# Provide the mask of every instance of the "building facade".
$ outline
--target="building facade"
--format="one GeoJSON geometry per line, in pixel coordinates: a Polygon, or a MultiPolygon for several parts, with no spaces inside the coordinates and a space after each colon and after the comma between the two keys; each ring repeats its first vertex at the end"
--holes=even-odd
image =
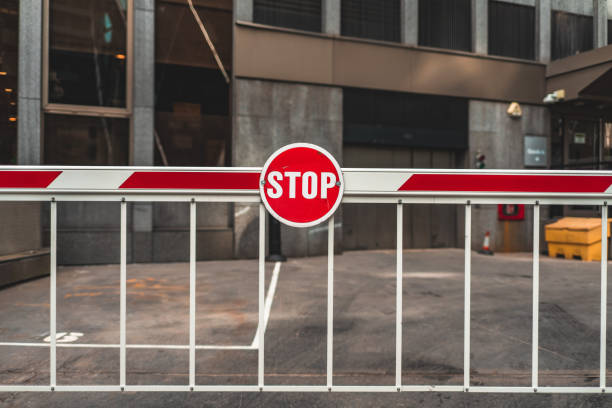
{"type": "MultiPolygon", "coordinates": [[[[476,168],[481,154],[487,169],[557,168],[608,169],[612,163],[612,89],[609,82],[612,59],[608,26],[610,13],[605,0],[15,0],[0,0],[0,164],[41,165],[190,166],[260,166],[275,149],[292,142],[305,141],[326,147],[344,167],[476,168]],[[534,166],[524,160],[528,137],[545,138],[546,160],[534,166]],[[565,98],[554,97],[550,106],[543,102],[548,93],[564,90],[565,98]],[[508,111],[511,102],[518,102],[520,114],[508,111]]],[[[118,262],[119,207],[106,203],[61,203],[58,215],[59,263],[70,264],[118,262]]],[[[128,257],[131,262],[159,262],[188,259],[188,208],[182,203],[130,204],[128,257]]],[[[197,212],[198,259],[248,258],[256,256],[257,212],[253,205],[209,204],[197,212]]],[[[337,222],[337,250],[393,248],[394,212],[384,205],[370,206],[344,204],[337,222]]],[[[407,248],[462,247],[462,211],[453,206],[405,205],[404,243],[407,248]]],[[[473,210],[473,237],[492,231],[494,249],[509,251],[528,250],[531,246],[531,215],[528,210],[524,221],[498,221],[497,206],[483,206],[473,210]]],[[[290,257],[316,255],[326,252],[326,227],[299,229],[282,227],[282,252],[290,257]]],[[[5,245],[0,255],[44,247],[49,228],[45,205],[16,210],[32,222],[22,248],[5,245]]],[[[550,208],[543,211],[543,218],[566,214],[592,215],[593,208],[550,208]]]]}

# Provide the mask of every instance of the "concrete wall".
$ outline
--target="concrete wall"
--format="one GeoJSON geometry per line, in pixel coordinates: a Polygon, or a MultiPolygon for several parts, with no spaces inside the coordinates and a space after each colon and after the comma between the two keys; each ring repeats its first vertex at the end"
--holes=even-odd
{"type": "MultiPolygon", "coordinates": [[[[297,142],[310,142],[324,147],[342,164],[342,89],[335,87],[309,85],[237,78],[234,82],[235,115],[234,120],[232,162],[232,166],[262,166],[269,155],[279,148],[287,144],[297,142]]],[[[323,225],[306,229],[282,227],[282,250],[286,256],[305,256],[325,253],[327,242],[327,227],[323,225]]],[[[258,211],[257,206],[238,205],[234,206],[234,244],[236,257],[256,257],[257,251],[258,211]]],[[[336,244],[340,246],[342,233],[338,214],[336,220],[336,244]]]]}
{"type": "MultiPolygon", "coordinates": [[[[187,203],[156,203],[153,207],[153,229],[152,236],[153,250],[150,261],[157,262],[188,261],[189,257],[189,208],[187,203]]],[[[196,208],[196,256],[197,260],[216,259],[227,259],[233,257],[233,236],[230,217],[231,205],[224,203],[199,203],[196,208]]]]}
{"type": "MultiPolygon", "coordinates": [[[[474,168],[474,157],[478,151],[482,152],[486,157],[485,161],[487,169],[524,169],[523,163],[524,135],[549,135],[550,118],[548,109],[542,106],[522,105],[523,117],[514,119],[509,117],[506,112],[508,104],[494,102],[471,100],[469,106],[469,150],[465,167],[474,168]]],[[[497,205],[482,206],[474,204],[472,216],[472,249],[480,249],[485,232],[490,231],[492,235],[491,240],[493,250],[502,251],[530,251],[532,246],[532,208],[526,208],[526,216],[524,221],[497,221],[497,205]]],[[[547,218],[547,209],[542,207],[541,216],[542,221],[547,218]]]]}
{"type": "Polygon", "coordinates": [[[593,15],[593,0],[552,0],[552,10],[558,10],[568,12],[576,14],[587,15],[593,15]]]}
{"type": "Polygon", "coordinates": [[[41,226],[41,203],[20,203],[4,202],[0,204],[0,224],[2,227],[2,232],[0,235],[0,256],[38,249],[42,247],[41,226]]]}

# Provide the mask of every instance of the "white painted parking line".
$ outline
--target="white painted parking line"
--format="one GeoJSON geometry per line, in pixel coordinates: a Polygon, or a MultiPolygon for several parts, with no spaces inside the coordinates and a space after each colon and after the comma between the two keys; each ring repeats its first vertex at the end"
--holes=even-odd
{"type": "MultiPolygon", "coordinates": [[[[55,347],[62,348],[119,348],[120,344],[77,343],[58,343],[55,347]]],[[[151,344],[126,344],[126,348],[131,349],[175,349],[180,350],[185,349],[189,349],[189,345],[173,345],[151,344]]],[[[251,350],[257,348],[250,345],[196,345],[195,349],[212,350],[251,350]]],[[[0,342],[0,346],[27,347],[50,347],[50,343],[38,342],[0,342]]]]}
{"type": "MultiPolygon", "coordinates": [[[[78,332],[58,332],[60,333],[56,333],[56,339],[57,343],[69,343],[77,341],[77,340],[85,334],[78,332]]],[[[50,343],[51,336],[48,336],[43,339],[44,342],[50,343]]]]}
{"type": "MultiPolygon", "coordinates": [[[[257,349],[260,332],[261,331],[265,334],[278,281],[281,266],[281,262],[276,262],[273,271],[272,276],[265,301],[264,316],[264,324],[262,329],[258,326],[251,345],[196,345],[195,349],[214,350],[253,350],[257,349]]],[[[60,343],[59,339],[55,347],[74,348],[119,348],[119,344],[60,343]]],[[[165,345],[143,344],[127,344],[125,348],[138,349],[188,349],[189,345],[165,345]]],[[[29,347],[50,347],[49,338],[45,338],[43,342],[0,342],[0,346],[29,347]]],[[[66,336],[66,338],[70,337],[68,340],[75,341],[82,336],[82,333],[70,333],[68,334],[73,335],[74,339],[70,336],[66,336]]],[[[57,333],[58,338],[61,338],[68,333],[57,333]]]]}
{"type": "Polygon", "coordinates": [[[265,300],[264,317],[264,323],[263,328],[258,327],[251,346],[253,348],[257,348],[258,343],[260,334],[261,331],[265,334],[271,310],[273,300],[275,292],[277,286],[278,278],[280,270],[281,262],[276,262],[274,268],[267,295],[265,300]]]}

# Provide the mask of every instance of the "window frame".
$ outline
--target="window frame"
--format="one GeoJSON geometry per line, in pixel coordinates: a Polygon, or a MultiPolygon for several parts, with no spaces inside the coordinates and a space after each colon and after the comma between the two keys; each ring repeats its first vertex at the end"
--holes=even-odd
{"type": "Polygon", "coordinates": [[[572,12],[567,11],[559,9],[551,9],[550,14],[550,60],[555,61],[583,53],[589,51],[596,49],[595,42],[593,31],[596,23],[595,19],[593,15],[583,14],[572,12]],[[554,33],[554,25],[557,21],[555,18],[555,14],[562,14],[584,18],[590,19],[591,23],[591,35],[586,38],[591,38],[591,48],[583,50],[581,50],[577,53],[572,54],[564,56],[553,58],[554,48],[555,50],[554,33]]]}
{"type": "MultiPolygon", "coordinates": [[[[435,42],[430,39],[430,43],[426,43],[425,39],[427,31],[422,31],[429,29],[429,24],[434,20],[430,19],[422,18],[422,13],[425,7],[422,7],[422,3],[428,2],[431,0],[418,0],[418,6],[417,17],[418,21],[417,28],[417,45],[420,47],[424,47],[470,53],[475,53],[474,34],[474,6],[470,0],[466,0],[466,4],[469,9],[467,21],[468,25],[467,35],[468,37],[468,44],[467,48],[458,48],[431,44],[435,42]],[[428,25],[424,25],[425,21],[427,21],[428,25]]],[[[449,29],[448,38],[454,37],[456,33],[452,33],[453,28],[450,24],[447,28],[449,29]]],[[[454,4],[448,7],[454,7],[454,4]]]]}
{"type": "MultiPolygon", "coordinates": [[[[131,119],[133,103],[133,77],[134,55],[133,49],[134,9],[134,0],[127,0],[126,14],[126,57],[127,61],[126,66],[126,96],[126,102],[125,107],[111,107],[80,105],[56,103],[49,103],[49,56],[50,0],[44,0],[43,9],[43,39],[42,62],[42,105],[44,113],[97,117],[126,118],[131,119]]],[[[130,130],[130,140],[132,135],[130,130]]]]}
{"type": "MultiPolygon", "coordinates": [[[[375,38],[371,36],[364,35],[361,32],[359,35],[349,34],[346,33],[346,30],[344,15],[346,8],[345,0],[340,0],[340,35],[344,37],[364,39],[378,41],[382,41],[392,43],[401,43],[402,41],[401,36],[402,27],[401,14],[402,4],[400,3],[404,0],[397,0],[397,16],[393,16],[397,18],[397,34],[397,39],[379,38],[375,38]]],[[[382,6],[384,9],[384,6],[380,0],[377,0],[382,6]]],[[[361,28],[363,28],[363,21],[360,21],[361,28]]],[[[384,31],[385,24],[380,24],[384,31]]],[[[384,19],[380,22],[384,23],[384,19]]]]}
{"type": "Polygon", "coordinates": [[[527,4],[517,3],[513,3],[507,2],[503,0],[488,0],[487,7],[487,55],[498,56],[506,58],[511,58],[523,60],[528,61],[537,61],[537,24],[536,7],[527,4]],[[491,50],[491,3],[504,3],[521,8],[521,7],[533,9],[534,16],[533,29],[533,34],[534,34],[532,43],[533,49],[533,57],[531,58],[518,57],[498,54],[499,53],[492,53],[491,50]]]}

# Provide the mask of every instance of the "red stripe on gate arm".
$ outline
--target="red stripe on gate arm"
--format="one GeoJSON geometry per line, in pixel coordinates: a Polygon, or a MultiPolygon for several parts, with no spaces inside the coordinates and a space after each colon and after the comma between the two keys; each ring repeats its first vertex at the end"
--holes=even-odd
{"type": "Polygon", "coordinates": [[[118,188],[125,189],[189,189],[252,190],[257,190],[259,181],[260,173],[238,172],[185,172],[181,171],[169,172],[140,172],[136,171],[118,188]]]}
{"type": "Polygon", "coordinates": [[[612,176],[582,176],[542,175],[490,175],[468,174],[414,174],[400,187],[398,191],[455,191],[478,192],[497,192],[570,193],[604,193],[612,183],[612,176]]]}
{"type": "Polygon", "coordinates": [[[9,171],[0,171],[0,188],[46,188],[63,172],[59,171],[33,171],[11,170],[9,171]]]}

